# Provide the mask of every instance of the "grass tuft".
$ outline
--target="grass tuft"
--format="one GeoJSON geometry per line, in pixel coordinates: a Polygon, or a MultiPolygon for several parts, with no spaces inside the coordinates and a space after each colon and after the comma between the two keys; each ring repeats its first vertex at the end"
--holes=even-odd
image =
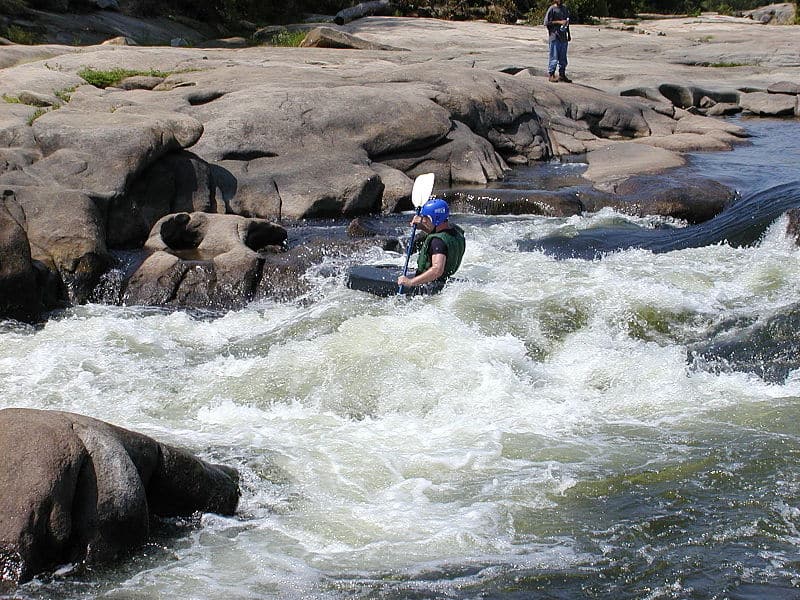
{"type": "Polygon", "coordinates": [[[4,94],[3,93],[2,98],[6,103],[15,104],[20,104],[22,103],[18,97],[9,95],[8,94],[4,94]]]}
{"type": "Polygon", "coordinates": [[[61,89],[63,90],[58,90],[54,92],[54,95],[62,101],[62,102],[67,103],[71,100],[71,95],[75,90],[78,86],[72,86],[72,87],[61,89]]]}
{"type": "Polygon", "coordinates": [[[305,39],[307,32],[302,30],[294,31],[281,31],[273,35],[265,41],[267,44],[272,46],[289,47],[299,47],[301,42],[305,39]]]}
{"type": "Polygon", "coordinates": [[[5,30],[4,35],[8,40],[16,44],[25,45],[33,45],[37,43],[38,39],[37,34],[15,25],[11,25],[5,30]]]}
{"type": "Polygon", "coordinates": [[[32,125],[34,121],[43,115],[48,112],[48,110],[44,108],[38,108],[29,118],[26,123],[30,126],[32,125]]]}
{"type": "Polygon", "coordinates": [[[148,70],[133,70],[120,68],[116,68],[108,70],[97,70],[90,67],[85,67],[77,72],[77,75],[86,81],[86,82],[99,88],[105,88],[116,84],[128,77],[142,75],[166,78],[172,73],[160,71],[154,69],[148,70]]]}

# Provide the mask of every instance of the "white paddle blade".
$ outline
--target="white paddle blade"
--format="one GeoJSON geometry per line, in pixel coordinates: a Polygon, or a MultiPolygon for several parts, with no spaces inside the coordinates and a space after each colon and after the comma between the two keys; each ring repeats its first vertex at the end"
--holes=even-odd
{"type": "Polygon", "coordinates": [[[435,177],[435,173],[425,173],[415,178],[412,190],[412,203],[414,207],[418,208],[422,207],[429,198],[433,189],[435,177]]]}

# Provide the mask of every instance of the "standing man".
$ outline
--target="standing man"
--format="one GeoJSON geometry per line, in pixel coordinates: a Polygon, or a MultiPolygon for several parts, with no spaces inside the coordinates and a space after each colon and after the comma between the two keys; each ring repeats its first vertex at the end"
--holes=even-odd
{"type": "Polygon", "coordinates": [[[415,215],[411,222],[428,234],[425,239],[419,253],[416,274],[412,277],[400,276],[397,281],[398,285],[412,287],[435,281],[443,281],[456,272],[459,267],[465,251],[465,239],[463,230],[457,225],[449,224],[449,206],[446,201],[439,199],[430,199],[422,206],[419,215],[415,215]]]}
{"type": "Polygon", "coordinates": [[[554,0],[544,16],[544,25],[548,28],[549,38],[549,62],[548,69],[550,82],[562,81],[568,83],[572,82],[566,74],[568,42],[572,40],[569,28],[569,11],[563,4],[563,0],[554,0]],[[558,67],[559,74],[555,75],[558,67]]]}

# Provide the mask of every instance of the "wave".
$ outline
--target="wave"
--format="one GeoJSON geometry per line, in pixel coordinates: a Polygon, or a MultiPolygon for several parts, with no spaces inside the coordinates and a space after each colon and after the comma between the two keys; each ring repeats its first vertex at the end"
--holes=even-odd
{"type": "Polygon", "coordinates": [[[540,251],[560,259],[573,258],[596,260],[609,253],[632,248],[641,248],[657,253],[662,253],[689,248],[695,248],[724,243],[734,247],[748,246],[758,242],[770,224],[790,209],[800,207],[800,181],[793,181],[753,193],[730,205],[717,216],[701,224],[680,228],[645,229],[632,226],[628,222],[624,226],[604,226],[572,232],[568,235],[554,234],[542,238],[518,240],[517,245],[520,251],[540,251]]]}

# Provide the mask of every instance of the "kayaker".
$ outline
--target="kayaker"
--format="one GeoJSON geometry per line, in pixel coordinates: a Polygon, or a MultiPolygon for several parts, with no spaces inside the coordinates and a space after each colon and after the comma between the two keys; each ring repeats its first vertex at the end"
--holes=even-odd
{"type": "Polygon", "coordinates": [[[419,252],[416,273],[413,277],[399,276],[397,282],[399,286],[417,286],[438,280],[444,281],[458,270],[465,250],[465,242],[464,231],[457,225],[449,223],[449,207],[446,201],[439,199],[430,199],[421,207],[419,215],[415,215],[411,222],[427,234],[422,246],[419,252]]]}

